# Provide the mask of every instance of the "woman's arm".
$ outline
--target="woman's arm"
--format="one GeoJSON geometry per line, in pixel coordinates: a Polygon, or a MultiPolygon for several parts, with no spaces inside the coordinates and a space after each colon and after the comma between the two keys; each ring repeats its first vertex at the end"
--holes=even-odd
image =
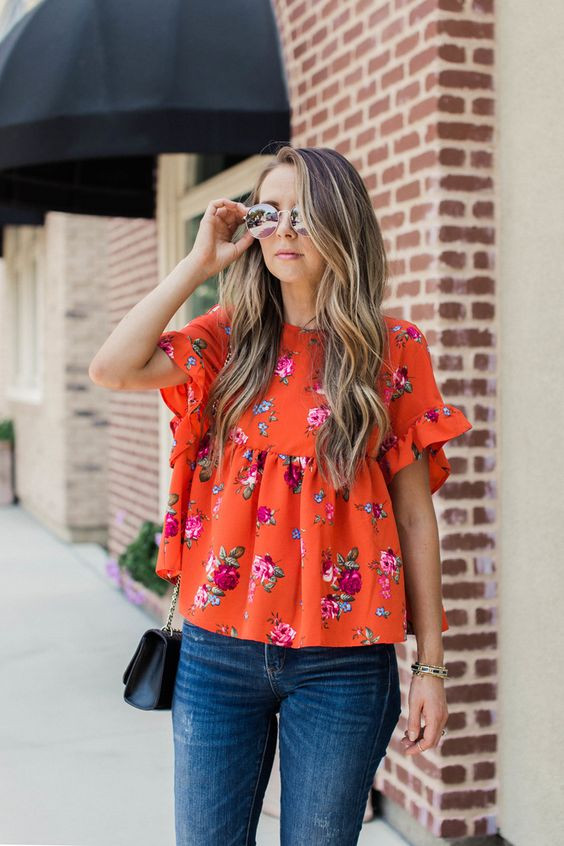
{"type": "Polygon", "coordinates": [[[101,386],[116,389],[147,389],[176,384],[184,377],[179,369],[156,344],[168,323],[183,303],[208,276],[197,258],[190,254],[179,262],[170,274],[131,309],[122,319],[94,357],[89,366],[89,375],[92,381],[101,386]]]}
{"type": "Polygon", "coordinates": [[[191,251],[156,288],[149,293],[126,314],[96,354],[89,367],[89,375],[92,381],[104,387],[119,389],[159,388],[181,384],[187,377],[157,344],[167,324],[183,303],[201,283],[222,270],[241,255],[255,240],[248,230],[234,243],[232,239],[246,212],[245,204],[226,198],[209,201],[202,219],[191,251]]]}
{"type": "MultiPolygon", "coordinates": [[[[411,463],[396,473],[389,486],[400,538],[406,587],[417,644],[417,659],[423,663],[442,665],[444,661],[441,629],[442,607],[441,573],[438,530],[430,492],[429,477],[428,450],[424,448],[422,458],[411,463]]],[[[412,675],[408,698],[408,721],[401,743],[404,754],[411,756],[438,745],[444,727],[449,719],[443,679],[425,674],[421,676],[412,675]]]]}
{"type": "Polygon", "coordinates": [[[429,478],[428,449],[424,449],[422,459],[413,462],[397,472],[389,485],[389,490],[398,530],[404,568],[405,586],[417,643],[417,659],[423,663],[442,664],[444,659],[441,630],[442,600],[440,547],[438,529],[430,491],[429,478]]]}

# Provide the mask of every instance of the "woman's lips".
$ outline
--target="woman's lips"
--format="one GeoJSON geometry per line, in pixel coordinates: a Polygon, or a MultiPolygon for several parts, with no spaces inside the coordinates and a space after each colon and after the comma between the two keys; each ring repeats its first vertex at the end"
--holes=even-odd
{"type": "Polygon", "coordinates": [[[278,253],[277,252],[276,257],[282,259],[296,259],[302,256],[300,255],[302,254],[290,253],[278,253]]]}

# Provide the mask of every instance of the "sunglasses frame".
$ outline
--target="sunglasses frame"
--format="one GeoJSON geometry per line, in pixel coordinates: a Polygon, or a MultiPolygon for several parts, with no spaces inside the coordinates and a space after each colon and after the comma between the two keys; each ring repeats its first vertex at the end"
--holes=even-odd
{"type": "Polygon", "coordinates": [[[299,208],[297,204],[292,209],[284,210],[279,210],[269,203],[255,203],[247,209],[244,219],[245,226],[254,238],[258,240],[263,240],[275,234],[281,219],[281,215],[285,212],[288,212],[290,216],[290,224],[293,230],[299,235],[308,236],[308,234],[304,227],[303,231],[299,231],[294,225],[292,221],[292,214],[295,210],[299,212],[299,208]],[[258,207],[272,210],[278,217],[271,222],[276,224],[274,230],[267,235],[263,236],[255,235],[251,228],[249,226],[249,216],[250,211],[258,207]]]}

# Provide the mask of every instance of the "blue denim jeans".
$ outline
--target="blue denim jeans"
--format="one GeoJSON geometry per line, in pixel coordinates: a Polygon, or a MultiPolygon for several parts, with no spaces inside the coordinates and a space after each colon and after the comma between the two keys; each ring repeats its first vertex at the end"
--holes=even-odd
{"type": "Polygon", "coordinates": [[[176,846],[255,846],[258,821],[275,754],[278,730],[281,790],[280,845],[287,846],[355,846],[358,842],[371,784],[399,719],[401,707],[398,668],[394,644],[385,643],[362,646],[289,648],[210,632],[185,620],[182,629],[181,651],[172,704],[176,846]]]}

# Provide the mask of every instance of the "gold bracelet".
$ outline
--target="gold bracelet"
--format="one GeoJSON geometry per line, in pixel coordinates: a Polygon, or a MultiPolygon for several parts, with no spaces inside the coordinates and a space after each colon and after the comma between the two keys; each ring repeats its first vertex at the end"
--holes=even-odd
{"type": "Polygon", "coordinates": [[[442,665],[436,665],[424,664],[418,661],[411,664],[411,669],[414,675],[422,675],[426,673],[442,678],[448,678],[448,670],[446,666],[442,665]]]}

